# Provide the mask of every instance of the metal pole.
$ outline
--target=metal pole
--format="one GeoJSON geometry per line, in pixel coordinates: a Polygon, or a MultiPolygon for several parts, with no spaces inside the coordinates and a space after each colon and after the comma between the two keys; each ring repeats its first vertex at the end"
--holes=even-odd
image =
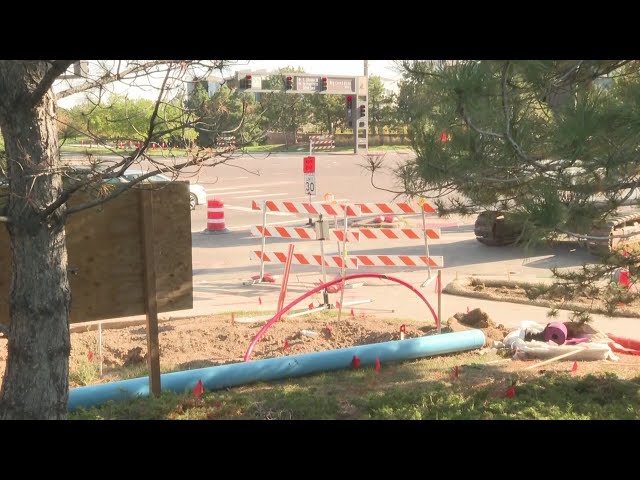
{"type": "Polygon", "coordinates": [[[437,294],[438,322],[437,333],[439,334],[441,333],[442,317],[441,313],[442,311],[441,307],[442,303],[441,298],[442,300],[442,287],[441,270],[438,270],[437,277],[437,286],[438,290],[437,294]]]}
{"type": "MultiPolygon", "coordinates": [[[[320,214],[318,219],[317,226],[319,233],[320,238],[319,239],[320,243],[321,261],[322,271],[323,283],[327,283],[326,276],[326,270],[324,254],[324,248],[323,243],[324,239],[323,230],[323,223],[324,223],[322,214],[320,214]]],[[[325,288],[323,293],[324,305],[329,305],[328,296],[328,292],[326,288],[325,288]]]]}
{"type": "Polygon", "coordinates": [[[368,60],[364,60],[364,76],[367,77],[368,77],[368,60]]]}
{"type": "MultiPolygon", "coordinates": [[[[311,157],[312,153],[312,145],[313,143],[312,138],[313,137],[309,136],[309,141],[310,147],[309,154],[311,157]]],[[[309,218],[308,224],[309,226],[313,226],[313,222],[311,216],[309,218]]],[[[312,201],[311,190],[309,190],[309,203],[313,202],[312,201]]]]}
{"type": "Polygon", "coordinates": [[[266,201],[263,200],[262,205],[263,215],[262,224],[263,230],[261,242],[261,257],[260,272],[260,276],[258,280],[258,283],[262,282],[264,275],[264,258],[266,242],[266,218],[267,214],[266,205],[266,201]]]}
{"type": "Polygon", "coordinates": [[[338,312],[338,317],[337,321],[340,321],[343,304],[344,293],[346,285],[345,284],[346,269],[347,249],[346,245],[348,224],[348,218],[347,213],[348,209],[348,205],[345,205],[344,212],[344,235],[343,240],[342,259],[342,263],[341,272],[342,280],[341,284],[342,286],[340,294],[340,306],[338,312]]]}
{"type": "Polygon", "coordinates": [[[301,311],[299,312],[291,315],[287,315],[287,318],[293,318],[313,313],[324,310],[325,310],[329,307],[326,305],[322,305],[320,306],[309,310],[301,311]]]}
{"type": "Polygon", "coordinates": [[[354,140],[354,154],[359,154],[359,149],[358,126],[359,120],[357,112],[358,112],[358,101],[359,85],[360,79],[356,77],[356,83],[355,94],[353,97],[353,102],[351,114],[351,124],[353,132],[354,140]]]}
{"type": "Polygon", "coordinates": [[[429,244],[428,237],[426,231],[426,222],[424,209],[424,205],[421,205],[422,215],[423,234],[424,238],[426,257],[427,257],[428,277],[425,281],[421,286],[423,288],[431,277],[430,254],[429,251],[429,244]]]}

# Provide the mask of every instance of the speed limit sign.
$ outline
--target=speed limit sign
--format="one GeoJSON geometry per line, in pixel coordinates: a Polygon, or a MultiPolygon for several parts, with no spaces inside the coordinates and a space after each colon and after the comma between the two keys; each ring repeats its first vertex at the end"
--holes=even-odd
{"type": "Polygon", "coordinates": [[[317,193],[315,173],[305,173],[304,178],[305,194],[312,196],[316,196],[317,193]]]}

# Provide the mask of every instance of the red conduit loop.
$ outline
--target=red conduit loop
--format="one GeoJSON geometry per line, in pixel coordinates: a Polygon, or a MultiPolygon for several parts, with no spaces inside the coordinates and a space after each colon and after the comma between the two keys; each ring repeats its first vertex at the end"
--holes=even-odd
{"type": "Polygon", "coordinates": [[[420,298],[428,307],[436,323],[436,329],[439,325],[439,320],[433,308],[427,299],[414,287],[401,279],[384,274],[372,273],[361,273],[348,275],[344,277],[339,277],[316,287],[299,297],[274,315],[262,328],[256,335],[251,342],[244,356],[244,362],[249,361],[256,345],[264,335],[268,329],[293,307],[313,294],[337,283],[354,279],[365,278],[377,278],[389,280],[402,285],[408,288],[420,298]]]}

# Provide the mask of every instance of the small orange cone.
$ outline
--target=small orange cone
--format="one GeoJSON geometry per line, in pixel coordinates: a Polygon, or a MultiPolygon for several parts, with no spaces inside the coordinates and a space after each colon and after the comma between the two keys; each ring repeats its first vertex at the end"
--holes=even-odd
{"type": "Polygon", "coordinates": [[[571,371],[571,374],[574,375],[577,373],[578,367],[577,361],[574,361],[571,371]]]}

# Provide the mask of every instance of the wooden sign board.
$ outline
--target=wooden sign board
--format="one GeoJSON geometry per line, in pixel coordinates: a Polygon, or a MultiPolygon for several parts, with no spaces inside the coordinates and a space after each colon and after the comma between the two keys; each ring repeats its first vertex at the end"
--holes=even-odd
{"type": "MultiPolygon", "coordinates": [[[[146,297],[142,199],[145,192],[140,188],[135,188],[98,207],[70,215],[66,225],[69,277],[72,299],[70,321],[74,323],[145,314],[146,297]]],[[[172,182],[167,184],[154,183],[152,192],[153,220],[153,247],[158,313],[193,308],[191,220],[188,182],[172,182]]],[[[9,319],[9,295],[12,272],[9,236],[5,226],[0,225],[0,322],[7,324],[9,319]]],[[[71,205],[83,202],[83,197],[72,198],[71,205]]]]}

